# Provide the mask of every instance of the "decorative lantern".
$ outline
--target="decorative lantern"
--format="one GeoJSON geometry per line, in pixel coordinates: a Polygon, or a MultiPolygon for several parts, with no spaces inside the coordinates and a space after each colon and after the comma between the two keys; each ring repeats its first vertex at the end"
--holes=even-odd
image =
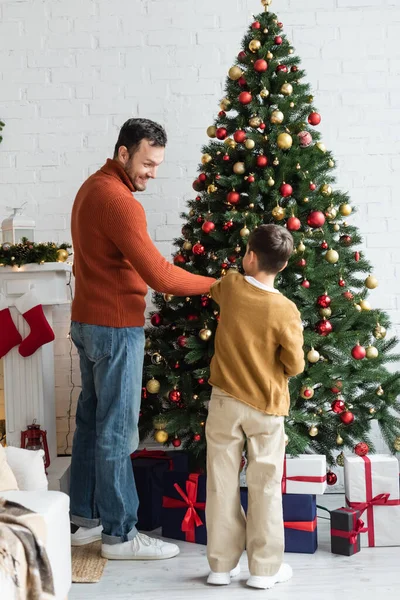
{"type": "Polygon", "coordinates": [[[46,470],[50,464],[50,459],[47,441],[47,435],[46,431],[42,431],[39,424],[37,424],[35,419],[32,424],[27,426],[27,430],[21,432],[21,448],[37,451],[38,450],[43,449],[45,453],[44,460],[46,470]]]}
{"type": "Polygon", "coordinates": [[[23,216],[22,212],[26,202],[19,208],[12,208],[13,212],[9,217],[3,220],[2,225],[2,243],[17,244],[21,242],[23,237],[32,242],[34,241],[35,222],[30,218],[23,216]]]}

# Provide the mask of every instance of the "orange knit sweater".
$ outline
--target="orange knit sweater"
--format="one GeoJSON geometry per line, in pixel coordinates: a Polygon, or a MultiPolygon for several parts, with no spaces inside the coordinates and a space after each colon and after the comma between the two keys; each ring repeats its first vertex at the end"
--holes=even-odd
{"type": "Polygon", "coordinates": [[[131,327],[144,325],[145,298],[148,285],[157,291],[179,296],[196,295],[208,292],[215,279],[190,274],[184,270],[169,263],[159,252],[152,242],[147,231],[145,212],[142,206],[132,195],[134,188],[123,168],[117,161],[108,159],[105,165],[85,182],[79,190],[72,209],[71,225],[74,254],[75,296],[72,307],[72,320],[95,325],[114,327],[131,327]]]}

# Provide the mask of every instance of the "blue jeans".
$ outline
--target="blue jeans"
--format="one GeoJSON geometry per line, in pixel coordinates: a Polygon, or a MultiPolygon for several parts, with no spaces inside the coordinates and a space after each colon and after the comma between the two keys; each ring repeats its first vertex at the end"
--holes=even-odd
{"type": "Polygon", "coordinates": [[[78,402],[72,453],[70,498],[71,502],[71,520],[75,525],[91,528],[103,524],[103,543],[116,544],[133,539],[137,534],[137,512],[139,503],[131,464],[130,455],[139,446],[138,423],[140,406],[144,349],[144,331],[143,327],[115,328],[72,322],[71,327],[72,339],[79,352],[82,387],[78,402]]]}

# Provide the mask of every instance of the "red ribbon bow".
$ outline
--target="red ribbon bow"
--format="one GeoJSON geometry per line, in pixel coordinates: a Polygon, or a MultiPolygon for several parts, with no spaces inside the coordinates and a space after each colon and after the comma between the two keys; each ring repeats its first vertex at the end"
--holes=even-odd
{"type": "Polygon", "coordinates": [[[287,470],[286,457],[284,460],[284,465],[282,481],[282,494],[286,494],[286,487],[287,481],[294,481],[312,483],[323,483],[326,479],[326,475],[322,476],[287,476],[287,470]]]}
{"type": "Polygon", "coordinates": [[[187,510],[183,519],[181,529],[185,534],[186,541],[194,543],[195,541],[195,528],[204,525],[196,509],[205,510],[205,502],[197,502],[198,481],[199,475],[197,474],[190,474],[189,478],[186,482],[186,495],[177,482],[173,485],[183,500],[163,496],[163,507],[168,508],[182,508],[187,507],[187,510]]]}
{"type": "Polygon", "coordinates": [[[147,459],[164,460],[168,461],[169,465],[169,470],[173,470],[173,461],[171,457],[167,455],[165,451],[158,450],[150,451],[143,449],[144,450],[137,451],[131,454],[131,460],[141,459],[143,458],[147,459]]]}

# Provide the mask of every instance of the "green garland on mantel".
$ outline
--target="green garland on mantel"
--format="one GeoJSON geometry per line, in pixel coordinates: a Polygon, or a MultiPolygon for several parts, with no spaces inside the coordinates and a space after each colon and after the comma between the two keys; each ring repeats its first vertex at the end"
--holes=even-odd
{"type": "Polygon", "coordinates": [[[68,258],[69,254],[68,250],[72,245],[65,243],[58,245],[52,242],[36,243],[30,242],[27,238],[23,238],[21,243],[13,245],[6,243],[0,244],[0,267],[9,266],[15,266],[20,267],[26,264],[40,264],[52,262],[65,262],[68,258]]]}

